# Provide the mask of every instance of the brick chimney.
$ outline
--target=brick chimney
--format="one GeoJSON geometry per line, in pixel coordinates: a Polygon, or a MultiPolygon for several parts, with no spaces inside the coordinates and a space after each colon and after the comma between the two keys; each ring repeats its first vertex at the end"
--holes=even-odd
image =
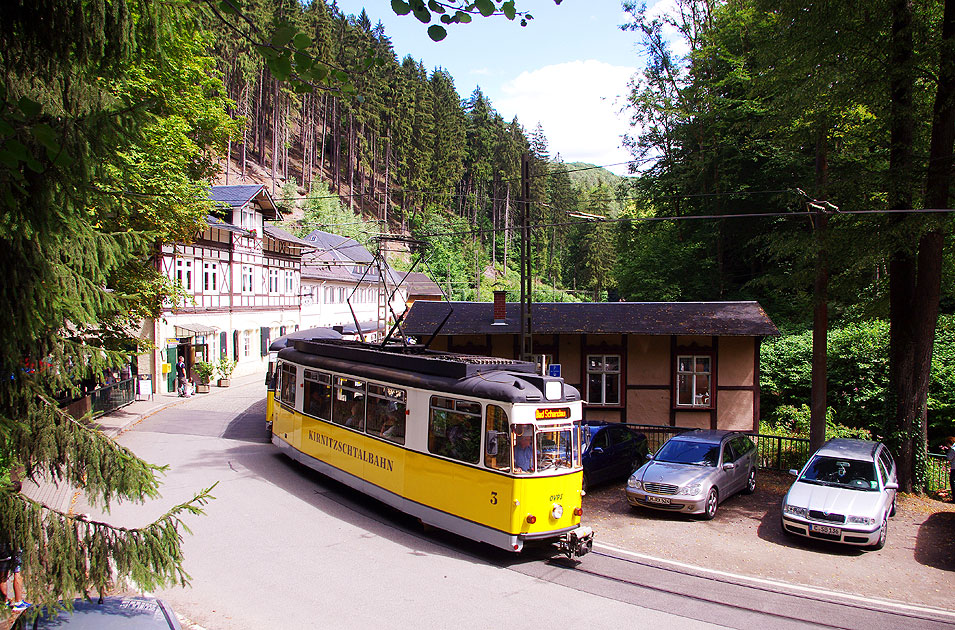
{"type": "Polygon", "coordinates": [[[493,325],[506,325],[506,291],[502,290],[496,290],[494,293],[494,320],[493,325]]]}

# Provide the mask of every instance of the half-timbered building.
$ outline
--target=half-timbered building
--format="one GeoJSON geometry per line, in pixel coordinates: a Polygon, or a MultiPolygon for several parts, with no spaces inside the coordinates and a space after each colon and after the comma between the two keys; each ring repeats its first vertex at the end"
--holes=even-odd
{"type": "Polygon", "coordinates": [[[175,391],[175,366],[178,356],[184,356],[190,371],[197,361],[218,362],[221,356],[237,361],[234,375],[258,371],[267,360],[268,348],[272,339],[299,328],[301,321],[301,262],[303,250],[311,247],[308,243],[266,222],[282,218],[265,186],[259,185],[213,186],[210,196],[218,207],[217,216],[208,216],[202,231],[192,243],[162,243],[159,261],[162,273],[181,288],[178,301],[165,304],[161,318],[144,322],[143,335],[155,342],[157,350],[152,356],[140,358],[139,373],[152,375],[155,392],[175,391]]]}

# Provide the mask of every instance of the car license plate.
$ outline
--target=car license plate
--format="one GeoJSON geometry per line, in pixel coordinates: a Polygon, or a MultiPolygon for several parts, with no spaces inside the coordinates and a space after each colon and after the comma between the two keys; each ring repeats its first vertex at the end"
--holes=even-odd
{"type": "Polygon", "coordinates": [[[666,505],[670,505],[670,499],[663,497],[647,496],[647,503],[652,503],[666,505]]]}
{"type": "Polygon", "coordinates": [[[840,535],[840,529],[835,527],[827,526],[822,525],[810,524],[811,531],[829,535],[840,535]]]}

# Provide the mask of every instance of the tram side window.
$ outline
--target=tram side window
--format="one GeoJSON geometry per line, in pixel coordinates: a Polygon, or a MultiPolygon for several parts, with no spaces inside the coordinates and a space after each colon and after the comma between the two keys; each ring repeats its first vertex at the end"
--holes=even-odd
{"type": "Polygon", "coordinates": [[[279,387],[280,401],[285,404],[294,407],[296,402],[296,383],[297,371],[296,366],[286,363],[282,363],[280,370],[280,382],[279,387]]]}
{"type": "Polygon", "coordinates": [[[305,370],[304,377],[304,413],[327,421],[331,420],[332,392],[330,374],[311,370],[305,370]]]}
{"type": "Polygon", "coordinates": [[[474,464],[478,463],[480,456],[481,407],[480,403],[437,396],[432,396],[430,405],[428,447],[431,453],[460,461],[474,464]]]}
{"type": "Polygon", "coordinates": [[[404,444],[405,438],[406,416],[406,390],[399,389],[373,384],[368,384],[368,402],[366,432],[371,435],[378,436],[400,444],[404,444]]]}
{"type": "Polygon", "coordinates": [[[511,466],[510,459],[510,437],[507,414],[500,406],[488,404],[486,408],[486,430],[485,453],[485,465],[490,468],[500,470],[509,471],[511,466]]]}
{"type": "Polygon", "coordinates": [[[332,422],[360,431],[364,430],[365,418],[365,382],[341,377],[335,377],[334,392],[332,410],[332,422]]]}

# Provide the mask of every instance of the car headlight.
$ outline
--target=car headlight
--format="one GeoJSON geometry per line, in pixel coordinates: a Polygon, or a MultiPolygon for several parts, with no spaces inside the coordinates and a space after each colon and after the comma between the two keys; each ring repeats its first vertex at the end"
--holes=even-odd
{"type": "Polygon", "coordinates": [[[639,490],[642,489],[642,485],[640,481],[634,475],[628,478],[627,484],[628,488],[639,490]]]}
{"type": "Polygon", "coordinates": [[[806,507],[802,507],[790,504],[784,504],[783,509],[784,513],[786,513],[803,518],[808,518],[808,510],[806,507]]]}
{"type": "Polygon", "coordinates": [[[701,490],[701,484],[692,484],[680,488],[677,494],[682,495],[692,496],[700,494],[701,490]]]}
{"type": "Polygon", "coordinates": [[[870,526],[875,525],[876,521],[875,517],[861,516],[853,516],[849,515],[847,519],[847,523],[860,524],[870,526]]]}

